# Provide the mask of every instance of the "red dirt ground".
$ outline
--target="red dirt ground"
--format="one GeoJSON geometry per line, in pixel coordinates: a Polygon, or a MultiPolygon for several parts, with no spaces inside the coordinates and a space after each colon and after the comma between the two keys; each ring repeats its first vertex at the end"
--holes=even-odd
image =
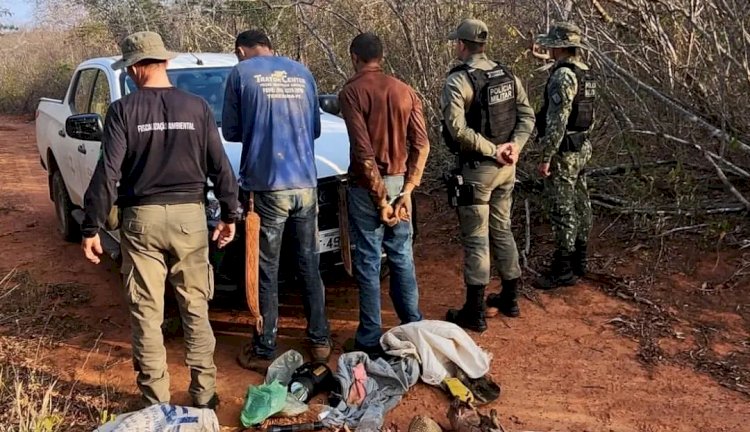
{"type": "MultiPolygon", "coordinates": [[[[503,395],[491,406],[497,409],[507,431],[747,431],[750,418],[749,397],[720,385],[708,375],[671,361],[646,368],[638,359],[639,343],[619,333],[609,322],[616,317],[636,314],[637,304],[610,297],[598,287],[584,282],[560,293],[539,296],[540,305],[523,299],[521,319],[491,319],[488,332],[473,335],[478,344],[493,353],[492,375],[502,385],[503,395]]],[[[19,118],[3,117],[0,126],[0,268],[27,270],[38,282],[72,282],[89,291],[93,299],[87,305],[69,312],[94,330],[65,340],[59,347],[42,353],[41,359],[61,381],[137,394],[130,358],[129,326],[122,299],[117,270],[110,260],[96,267],[85,261],[78,246],[61,240],[35,143],[34,124],[19,118]]],[[[666,354],[695,350],[694,322],[680,317],[692,317],[718,331],[711,348],[719,357],[731,353],[748,356],[750,298],[746,282],[707,296],[701,294],[702,281],[723,281],[733,274],[738,254],[729,253],[691,261],[658,279],[654,296],[678,316],[676,327],[688,337],[662,337],[657,341],[666,354]]],[[[446,242],[444,233],[451,232],[456,220],[448,212],[430,215],[426,205],[421,236],[416,246],[417,266],[423,312],[428,319],[442,319],[447,308],[462,303],[461,249],[456,242],[446,242]]],[[[239,311],[215,310],[211,316],[217,336],[216,362],[219,369],[218,389],[223,402],[217,413],[223,426],[231,430],[239,425],[239,415],[248,385],[261,382],[261,375],[237,367],[234,356],[250,331],[239,311]]],[[[446,427],[447,396],[421,383],[411,390],[387,418],[405,431],[413,415],[428,413],[446,427]]],[[[340,345],[353,334],[357,323],[356,288],[350,280],[328,284],[328,309],[336,344],[340,345]]],[[[658,251],[640,250],[630,252],[598,239],[593,246],[600,262],[610,261],[621,274],[638,275],[658,251]]],[[[186,404],[188,378],[181,338],[167,340],[173,402],[186,404]]],[[[302,348],[304,328],[301,307],[293,306],[282,308],[279,354],[286,348],[302,348]]],[[[387,325],[398,324],[384,288],[384,319],[387,325]]]]}

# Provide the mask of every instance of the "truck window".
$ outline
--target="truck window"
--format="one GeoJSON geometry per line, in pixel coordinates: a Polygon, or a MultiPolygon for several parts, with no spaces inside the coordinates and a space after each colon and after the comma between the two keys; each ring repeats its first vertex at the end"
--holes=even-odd
{"type": "Polygon", "coordinates": [[[92,92],[92,88],[98,72],[98,69],[87,69],[79,72],[74,93],[74,99],[72,109],[74,114],[79,114],[88,113],[92,92]]]}
{"type": "Polygon", "coordinates": [[[99,114],[104,119],[105,119],[108,108],[111,102],[110,93],[110,89],[108,79],[105,73],[99,72],[94,85],[89,112],[99,114]]]}
{"type": "MultiPolygon", "coordinates": [[[[167,73],[172,84],[177,88],[201,97],[207,101],[213,113],[218,126],[220,125],[223,107],[225,82],[232,69],[231,67],[222,67],[210,68],[175,69],[169,69],[167,73]]],[[[122,74],[122,80],[123,95],[126,95],[137,90],[136,85],[127,74],[122,74]]]]}

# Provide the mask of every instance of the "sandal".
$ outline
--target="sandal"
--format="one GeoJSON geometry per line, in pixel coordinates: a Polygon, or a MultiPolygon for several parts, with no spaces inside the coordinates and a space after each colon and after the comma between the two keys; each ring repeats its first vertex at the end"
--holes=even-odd
{"type": "Polygon", "coordinates": [[[246,369],[256,371],[261,370],[261,373],[265,373],[265,371],[270,364],[270,362],[273,358],[273,356],[262,356],[255,353],[252,342],[248,342],[242,346],[241,350],[237,357],[237,361],[240,366],[246,369]]]}

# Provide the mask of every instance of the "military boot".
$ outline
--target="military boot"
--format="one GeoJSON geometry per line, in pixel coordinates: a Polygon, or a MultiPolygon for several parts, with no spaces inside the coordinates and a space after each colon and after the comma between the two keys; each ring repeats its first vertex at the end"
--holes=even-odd
{"type": "Polygon", "coordinates": [[[565,286],[571,286],[576,284],[577,279],[572,270],[571,265],[571,253],[559,250],[555,252],[552,263],[549,270],[544,272],[539,278],[537,278],[534,284],[536,288],[544,290],[549,290],[565,286]]]}
{"type": "Polygon", "coordinates": [[[579,277],[583,277],[586,275],[588,268],[587,249],[587,245],[586,241],[577,240],[575,244],[575,251],[572,255],[571,266],[574,274],[579,277]]]}
{"type": "Polygon", "coordinates": [[[484,306],[484,297],[485,285],[468,285],[466,302],[461,310],[451,309],[446,313],[446,320],[466,329],[475,331],[481,333],[487,329],[484,306]]]}
{"type": "Polygon", "coordinates": [[[517,288],[519,279],[517,278],[512,280],[503,280],[501,292],[498,294],[491,294],[487,297],[486,306],[487,304],[486,317],[492,317],[496,316],[498,312],[510,317],[518,317],[520,313],[517,301],[517,288]]]}

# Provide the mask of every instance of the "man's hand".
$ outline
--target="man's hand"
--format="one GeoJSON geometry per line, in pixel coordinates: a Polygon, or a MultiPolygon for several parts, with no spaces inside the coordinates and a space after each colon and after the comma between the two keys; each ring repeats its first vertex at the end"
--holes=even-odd
{"type": "Polygon", "coordinates": [[[384,200],[379,207],[380,220],[385,224],[390,227],[394,226],[400,221],[396,214],[393,207],[384,200]]]}
{"type": "Polygon", "coordinates": [[[233,240],[235,235],[236,229],[235,223],[231,223],[219,222],[214,231],[212,236],[212,240],[215,241],[220,249],[223,248],[233,240]]]}
{"type": "Polygon", "coordinates": [[[514,151],[513,147],[513,143],[505,143],[496,146],[495,159],[500,165],[505,165],[509,163],[509,157],[514,151]]]}
{"type": "Polygon", "coordinates": [[[97,234],[93,237],[88,238],[84,237],[82,241],[82,248],[85,256],[88,260],[94,264],[99,264],[101,260],[100,260],[99,256],[103,254],[103,250],[101,245],[100,236],[97,234]]]}
{"type": "Polygon", "coordinates": [[[395,216],[401,221],[407,222],[411,219],[410,211],[412,203],[411,200],[411,193],[404,192],[404,194],[398,198],[395,202],[393,206],[395,216]]]}
{"type": "Polygon", "coordinates": [[[510,142],[502,145],[508,145],[506,152],[502,154],[503,160],[508,165],[514,165],[518,162],[520,155],[520,150],[518,145],[514,142],[510,142]]]}
{"type": "Polygon", "coordinates": [[[541,163],[538,167],[538,171],[540,175],[544,178],[549,177],[551,174],[550,167],[550,163],[546,162],[548,163],[541,163]]]}

